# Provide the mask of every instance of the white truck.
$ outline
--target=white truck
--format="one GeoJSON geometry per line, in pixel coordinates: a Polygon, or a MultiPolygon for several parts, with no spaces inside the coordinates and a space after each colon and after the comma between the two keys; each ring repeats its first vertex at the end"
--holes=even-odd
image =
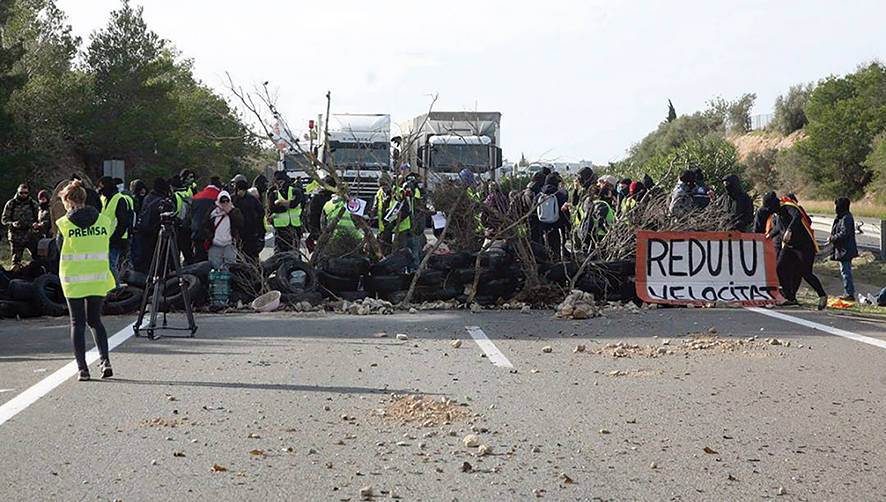
{"type": "MultiPolygon", "coordinates": [[[[378,189],[378,179],[381,173],[391,169],[390,114],[332,114],[329,118],[328,145],[324,145],[322,140],[317,146],[318,160],[325,166],[334,165],[337,175],[350,186],[351,195],[370,201],[378,189]]],[[[319,136],[323,138],[326,129],[321,117],[319,136]]]]}
{"type": "Polygon", "coordinates": [[[401,149],[400,162],[409,162],[413,168],[417,168],[425,185],[431,189],[441,178],[456,178],[460,170],[466,168],[486,178],[494,178],[496,169],[502,166],[502,157],[500,143],[500,124],[501,114],[497,112],[441,112],[420,115],[401,125],[401,136],[395,139],[401,149]]]}

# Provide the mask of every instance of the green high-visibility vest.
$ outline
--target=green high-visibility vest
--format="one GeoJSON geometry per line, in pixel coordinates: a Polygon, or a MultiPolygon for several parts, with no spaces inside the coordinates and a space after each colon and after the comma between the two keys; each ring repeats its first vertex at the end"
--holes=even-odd
{"type": "MultiPolygon", "coordinates": [[[[421,191],[416,187],[412,196],[413,197],[405,197],[405,190],[401,187],[397,189],[404,195],[403,203],[408,205],[409,209],[407,216],[403,218],[395,228],[393,233],[399,233],[409,231],[412,227],[412,221],[411,217],[414,211],[414,199],[421,199],[421,191]]],[[[397,202],[392,197],[391,204],[391,208],[397,202]]]]}
{"type": "MultiPolygon", "coordinates": [[[[116,216],[116,211],[121,199],[126,204],[130,211],[134,211],[134,201],[128,196],[119,192],[117,192],[108,200],[104,194],[100,196],[103,208],[101,213],[109,219],[112,225],[112,229],[116,229],[118,222],[116,216]]],[[[128,239],[129,229],[122,235],[122,239],[128,239]]]]}
{"type": "MultiPolygon", "coordinates": [[[[302,227],[302,222],[301,217],[302,213],[302,209],[300,205],[295,208],[290,208],[286,211],[278,213],[272,213],[273,217],[273,224],[275,228],[283,228],[288,226],[297,227],[302,227]]],[[[283,198],[281,195],[279,190],[277,190],[277,200],[292,200],[294,197],[294,189],[291,185],[288,190],[288,198],[283,198]]]]}
{"type": "Polygon", "coordinates": [[[385,202],[386,195],[383,189],[379,188],[376,194],[375,199],[375,203],[378,220],[378,228],[379,232],[383,232],[385,227],[384,223],[384,217],[388,208],[390,207],[385,207],[384,200],[385,202]]]}
{"type": "Polygon", "coordinates": [[[55,222],[64,241],[60,252],[59,275],[64,295],[68,298],[82,298],[90,296],[104,296],[115,287],[115,281],[109,267],[109,241],[114,228],[112,223],[104,214],[99,214],[97,221],[92,226],[85,228],[77,227],[65,214],[55,222]]]}
{"type": "Polygon", "coordinates": [[[597,235],[602,236],[606,234],[607,228],[611,227],[615,221],[615,211],[609,203],[601,199],[597,199],[599,200],[594,201],[594,204],[601,203],[606,206],[607,212],[605,219],[605,228],[597,228],[597,235]]]}
{"type": "Polygon", "coordinates": [[[337,222],[334,232],[335,235],[350,233],[359,238],[363,237],[362,233],[356,226],[352,219],[349,211],[344,206],[345,202],[340,199],[336,200],[329,200],[323,205],[323,210],[326,217],[327,225],[332,224],[333,220],[338,216],[341,210],[341,215],[337,222]]]}

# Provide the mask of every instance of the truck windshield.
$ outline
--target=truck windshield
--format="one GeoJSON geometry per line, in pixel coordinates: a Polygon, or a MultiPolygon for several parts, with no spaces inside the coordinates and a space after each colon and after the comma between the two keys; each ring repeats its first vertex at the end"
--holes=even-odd
{"type": "Polygon", "coordinates": [[[434,171],[455,173],[466,167],[476,171],[482,172],[489,169],[489,160],[488,162],[489,149],[488,145],[466,144],[441,144],[432,146],[431,155],[431,166],[434,171]]]}
{"type": "Polygon", "coordinates": [[[336,167],[341,168],[356,167],[373,170],[388,169],[390,161],[389,143],[375,143],[365,144],[334,142],[330,143],[331,154],[336,167]]]}

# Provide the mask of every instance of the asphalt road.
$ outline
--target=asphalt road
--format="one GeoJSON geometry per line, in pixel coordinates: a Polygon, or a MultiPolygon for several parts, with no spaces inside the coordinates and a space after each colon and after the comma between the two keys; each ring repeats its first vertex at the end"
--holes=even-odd
{"type": "MultiPolygon", "coordinates": [[[[879,250],[881,243],[881,230],[879,220],[868,218],[856,218],[856,226],[861,226],[861,233],[856,234],[857,246],[872,250],[879,250]]],[[[811,215],[813,229],[816,235],[817,240],[824,242],[829,236],[834,218],[830,216],[811,215]]]]}
{"type": "MultiPolygon", "coordinates": [[[[472,313],[456,311],[366,317],[288,314],[200,316],[197,339],[129,339],[111,353],[116,379],[80,383],[71,378],[0,426],[0,496],[1,500],[218,500],[361,500],[360,488],[372,487],[372,500],[642,500],[886,500],[883,472],[886,467],[886,350],[745,310],[660,309],[642,312],[610,311],[604,317],[583,321],[554,320],[550,311],[472,313]],[[390,403],[392,392],[456,399],[472,416],[446,424],[406,423],[376,411],[390,403]],[[726,343],[744,343],[736,351],[679,350],[682,338],[714,327],[726,343]],[[593,352],[618,341],[676,352],[651,358],[628,351],[629,358],[593,352]],[[465,327],[477,326],[513,368],[484,353],[465,327]],[[472,431],[492,451],[482,456],[461,442],[472,431]],[[791,346],[766,343],[773,336],[791,346]]],[[[71,360],[66,322],[58,320],[0,321],[0,407],[71,360]]],[[[867,323],[795,309],[780,312],[883,340],[883,324],[867,323]]],[[[110,333],[124,329],[130,318],[107,318],[110,333]]]]}

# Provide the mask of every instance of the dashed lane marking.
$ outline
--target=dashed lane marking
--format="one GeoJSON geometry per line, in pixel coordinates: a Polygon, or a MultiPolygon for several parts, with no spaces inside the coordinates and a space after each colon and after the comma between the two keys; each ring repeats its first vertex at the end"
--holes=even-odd
{"type": "Polygon", "coordinates": [[[746,307],[746,310],[789,322],[821,331],[856,341],[886,349],[886,340],[882,340],[862,335],[841,329],[778,312],[767,309],[755,307],[746,307]]]}
{"type": "MultiPolygon", "coordinates": [[[[76,361],[72,361],[0,406],[0,426],[70,378],[78,373],[76,361]]],[[[112,336],[108,340],[109,352],[134,335],[133,325],[129,325],[112,336]]],[[[87,364],[93,364],[99,357],[97,349],[93,348],[86,353],[87,364]]]]}
{"type": "Polygon", "coordinates": [[[490,361],[496,366],[512,369],[515,368],[507,358],[494,344],[486,335],[480,327],[476,326],[466,326],[466,330],[475,341],[490,361]]]}

